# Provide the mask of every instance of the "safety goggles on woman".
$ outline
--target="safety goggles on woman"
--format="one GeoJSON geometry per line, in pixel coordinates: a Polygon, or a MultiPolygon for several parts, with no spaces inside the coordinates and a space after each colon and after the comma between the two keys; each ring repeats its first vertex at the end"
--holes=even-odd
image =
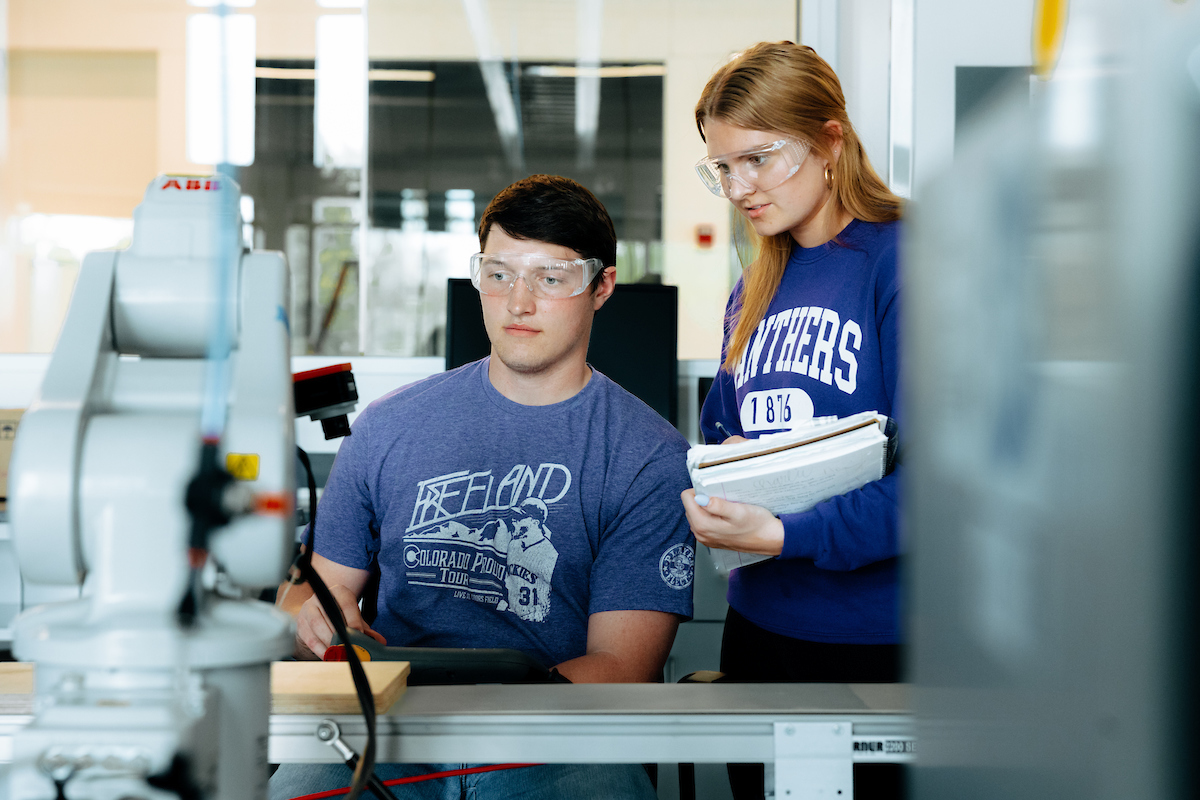
{"type": "Polygon", "coordinates": [[[600,258],[565,260],[534,254],[489,254],[479,253],[471,256],[471,277],[473,285],[484,295],[507,296],[519,277],[528,289],[536,298],[561,299],[580,295],[604,266],[600,258]]]}
{"type": "Polygon", "coordinates": [[[757,147],[734,153],[704,158],[696,163],[695,168],[703,183],[713,194],[730,198],[735,183],[740,183],[745,192],[766,191],[774,189],[797,172],[812,146],[808,142],[792,139],[781,139],[757,147]]]}

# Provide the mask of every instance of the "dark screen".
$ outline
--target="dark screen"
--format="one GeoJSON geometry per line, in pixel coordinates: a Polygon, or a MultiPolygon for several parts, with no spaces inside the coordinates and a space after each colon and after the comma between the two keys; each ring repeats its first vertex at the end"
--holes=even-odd
{"type": "MultiPolygon", "coordinates": [[[[618,284],[613,295],[595,315],[588,355],[590,364],[647,404],[674,425],[677,411],[677,287],[653,284],[618,284]]],[[[447,301],[446,367],[451,369],[489,355],[490,345],[483,323],[478,292],[468,279],[449,279],[447,301]]]]}

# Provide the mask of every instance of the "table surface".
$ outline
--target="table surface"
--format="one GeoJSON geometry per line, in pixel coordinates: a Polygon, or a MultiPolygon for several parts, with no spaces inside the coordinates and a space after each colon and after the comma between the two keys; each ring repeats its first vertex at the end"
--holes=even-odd
{"type": "MultiPolygon", "coordinates": [[[[730,760],[760,761],[774,758],[776,723],[822,721],[848,723],[855,737],[909,737],[913,734],[907,684],[745,684],[699,683],[695,684],[598,684],[480,685],[409,687],[388,712],[378,717],[381,761],[569,762],[596,761],[724,762],[730,760]]],[[[325,716],[337,720],[351,746],[362,747],[366,726],[359,715],[330,713],[271,715],[269,752],[272,762],[335,762],[337,754],[314,737],[315,725],[325,716]]],[[[11,758],[11,737],[32,720],[32,672],[29,665],[0,664],[0,762],[11,758]]]]}
{"type": "Polygon", "coordinates": [[[733,714],[780,715],[826,713],[879,714],[908,714],[908,686],[903,684],[737,684],[703,683],[699,684],[609,684],[478,685],[441,687],[410,687],[388,715],[430,717],[457,715],[558,715],[733,714]]]}
{"type": "MultiPolygon", "coordinates": [[[[761,714],[778,715],[834,713],[903,715],[909,712],[909,687],[905,684],[760,684],[700,683],[696,684],[604,684],[475,685],[409,688],[389,711],[388,716],[429,717],[460,715],[683,714],[761,714]]],[[[0,663],[0,715],[26,715],[32,713],[32,665],[20,663],[0,663]]]]}
{"type": "MultiPolygon", "coordinates": [[[[589,761],[613,763],[762,761],[774,758],[776,724],[827,722],[846,725],[854,737],[912,737],[912,721],[907,707],[908,686],[899,684],[553,684],[410,687],[391,710],[377,719],[380,761],[576,762],[589,761]]],[[[271,761],[313,762],[334,760],[332,751],[313,736],[320,715],[275,715],[270,720],[271,761]]],[[[363,745],[366,728],[361,716],[332,715],[353,747],[363,745]]]]}

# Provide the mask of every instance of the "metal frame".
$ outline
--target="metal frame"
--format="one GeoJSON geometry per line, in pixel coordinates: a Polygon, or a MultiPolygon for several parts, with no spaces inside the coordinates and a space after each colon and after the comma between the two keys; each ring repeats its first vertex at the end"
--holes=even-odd
{"type": "MultiPolygon", "coordinates": [[[[488,686],[412,687],[390,714],[377,719],[378,759],[385,762],[544,763],[697,763],[758,762],[775,764],[776,798],[853,797],[852,764],[858,762],[911,762],[914,758],[913,722],[906,709],[906,687],[895,685],[793,684],[703,684],[695,685],[488,686]]],[[[339,761],[337,754],[314,735],[323,716],[274,716],[271,721],[268,759],[273,762],[326,763],[339,761]]],[[[366,726],[358,716],[333,716],[351,747],[362,749],[366,726]]]]}
{"type": "MultiPolygon", "coordinates": [[[[562,685],[412,687],[408,689],[389,713],[378,718],[378,760],[387,762],[546,763],[694,763],[761,762],[775,765],[776,797],[797,800],[813,797],[851,798],[853,762],[911,762],[914,758],[913,721],[907,706],[907,686],[895,684],[628,684],[562,685]]],[[[336,720],[347,743],[360,751],[366,739],[362,718],[349,715],[275,715],[271,717],[267,759],[273,763],[330,763],[339,761],[338,754],[315,736],[318,724],[326,718],[336,720]]],[[[12,735],[33,719],[28,713],[0,714],[0,764],[10,759],[12,735]]],[[[33,703],[29,696],[28,707],[7,703],[0,711],[27,712],[33,703]]]]}

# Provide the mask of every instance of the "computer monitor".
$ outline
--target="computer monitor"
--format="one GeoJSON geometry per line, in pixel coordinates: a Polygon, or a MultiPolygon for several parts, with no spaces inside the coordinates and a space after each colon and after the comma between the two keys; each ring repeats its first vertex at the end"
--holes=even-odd
{"type": "MultiPolygon", "coordinates": [[[[677,373],[678,288],[674,286],[654,284],[618,284],[613,295],[595,315],[588,355],[590,364],[651,407],[672,424],[676,423],[678,396],[677,373]]],[[[448,280],[445,364],[448,370],[489,355],[490,345],[483,323],[479,295],[469,279],[454,278],[448,280]]]]}

